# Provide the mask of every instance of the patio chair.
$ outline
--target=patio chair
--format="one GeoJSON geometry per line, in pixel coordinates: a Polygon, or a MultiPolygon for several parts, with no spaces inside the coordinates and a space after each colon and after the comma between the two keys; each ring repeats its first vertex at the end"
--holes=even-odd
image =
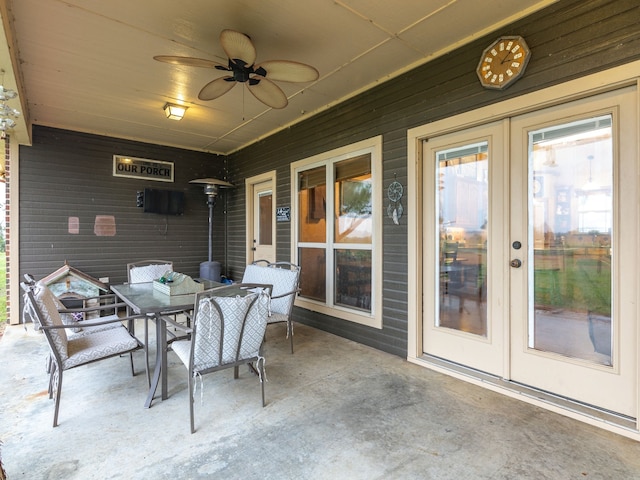
{"type": "MultiPolygon", "coordinates": [[[[144,283],[151,282],[162,277],[166,272],[173,272],[173,262],[166,260],[141,260],[143,261],[132,262],[127,264],[127,276],[129,284],[144,283]]],[[[144,344],[148,345],[148,320],[155,317],[151,314],[144,320],[144,344]]],[[[177,311],[166,313],[173,316],[176,321],[178,314],[184,313],[187,318],[187,327],[190,322],[188,312],[177,311]]],[[[133,322],[130,326],[130,330],[135,333],[133,322]]],[[[146,360],[148,365],[148,350],[146,360]]],[[[129,316],[131,312],[127,310],[129,316]]]]}
{"type": "Polygon", "coordinates": [[[61,315],[58,311],[58,305],[56,297],[46,285],[39,283],[32,286],[23,283],[22,287],[25,292],[30,303],[30,309],[36,320],[36,327],[43,331],[51,352],[53,361],[50,376],[50,397],[54,397],[55,401],[53,427],[57,427],[63,376],[64,371],[73,368],[113,357],[131,353],[145,347],[121,324],[131,319],[130,317],[116,318],[101,317],[90,321],[92,330],[83,334],[73,336],[66,334],[70,330],[77,329],[79,322],[68,325],[64,323],[61,315]],[[105,326],[112,324],[117,326],[103,330],[92,329],[96,327],[105,326]]]}
{"type": "Polygon", "coordinates": [[[273,285],[268,323],[287,322],[286,336],[290,339],[290,346],[291,352],[293,355],[293,330],[292,311],[296,295],[299,293],[300,266],[287,262],[277,262],[273,263],[265,260],[258,260],[246,266],[242,281],[244,283],[260,283],[273,285]]]}
{"type": "Polygon", "coordinates": [[[267,323],[269,296],[271,292],[271,285],[248,284],[235,284],[230,286],[219,287],[196,294],[192,328],[186,328],[164,317],[167,322],[185,330],[191,336],[187,339],[174,341],[170,346],[188,370],[188,385],[191,433],[195,433],[194,420],[194,383],[196,378],[208,373],[234,367],[234,378],[238,378],[239,365],[248,364],[254,373],[258,374],[261,385],[263,408],[265,404],[264,385],[264,357],[262,357],[262,346],[267,323]],[[246,290],[246,295],[238,295],[238,289],[246,290]]]}
{"type": "Polygon", "coordinates": [[[163,276],[167,272],[173,272],[173,262],[165,260],[144,260],[127,264],[127,271],[128,283],[140,283],[151,282],[163,276]]]}
{"type": "MultiPolygon", "coordinates": [[[[113,328],[119,328],[122,324],[118,322],[108,323],[103,322],[115,319],[120,319],[116,309],[127,306],[123,303],[118,303],[115,294],[107,294],[94,297],[84,298],[86,302],[94,300],[97,306],[68,309],[59,298],[54,295],[53,300],[64,324],[72,327],[66,333],[70,339],[113,328]],[[96,318],[86,318],[90,314],[98,314],[96,318]],[[108,315],[103,314],[105,310],[114,312],[108,315]]],[[[20,284],[24,292],[23,323],[31,322],[36,330],[40,329],[39,319],[26,292],[35,290],[37,283],[31,275],[24,274],[25,281],[20,284]]],[[[53,364],[53,352],[47,359],[46,372],[51,375],[51,371],[53,364]]],[[[150,383],[150,377],[148,355],[145,353],[145,371],[148,383],[150,383]]],[[[136,375],[132,351],[129,355],[132,375],[136,375]]],[[[144,346],[145,352],[148,346],[145,342],[144,346]]],[[[51,387],[49,393],[51,394],[51,387]]]]}

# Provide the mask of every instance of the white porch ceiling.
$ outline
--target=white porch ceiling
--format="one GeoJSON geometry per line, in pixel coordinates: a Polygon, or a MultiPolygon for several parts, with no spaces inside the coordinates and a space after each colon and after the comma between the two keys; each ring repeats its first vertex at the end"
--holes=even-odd
{"type": "Polygon", "coordinates": [[[405,0],[381,2],[366,0],[147,0],[0,0],[6,41],[0,45],[0,68],[4,69],[4,85],[18,90],[21,96],[10,105],[25,112],[14,132],[20,143],[30,144],[30,124],[35,124],[220,154],[231,153],[395,76],[548,5],[556,0],[405,0]],[[224,73],[202,68],[169,65],[152,60],[154,55],[176,55],[200,57],[226,64],[227,60],[217,38],[223,29],[237,30],[251,36],[257,51],[257,62],[275,59],[295,60],[315,66],[321,74],[317,81],[307,84],[278,83],[289,99],[289,105],[280,111],[268,108],[253,97],[241,83],[217,100],[201,101],[196,97],[202,86],[224,73]],[[189,107],[182,121],[167,120],[162,109],[166,102],[179,103],[189,107]]]}

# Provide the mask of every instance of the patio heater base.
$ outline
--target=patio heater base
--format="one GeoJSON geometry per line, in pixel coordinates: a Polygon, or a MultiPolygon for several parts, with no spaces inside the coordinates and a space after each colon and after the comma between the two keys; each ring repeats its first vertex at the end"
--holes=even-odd
{"type": "Polygon", "coordinates": [[[221,266],[220,262],[214,261],[208,261],[200,263],[200,278],[214,281],[219,282],[221,281],[221,266]]]}

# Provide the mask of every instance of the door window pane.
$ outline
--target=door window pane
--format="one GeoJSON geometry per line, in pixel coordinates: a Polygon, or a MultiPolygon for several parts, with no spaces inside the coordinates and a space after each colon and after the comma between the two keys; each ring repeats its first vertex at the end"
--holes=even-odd
{"type": "Polygon", "coordinates": [[[487,337],[487,270],[488,180],[489,176],[488,143],[484,142],[437,152],[436,178],[438,182],[436,197],[439,236],[437,258],[439,258],[438,272],[439,282],[439,315],[436,320],[436,325],[487,337]]]}
{"type": "Polygon", "coordinates": [[[610,114],[529,132],[529,174],[530,250],[529,292],[530,304],[529,347],[611,366],[612,296],[612,274],[611,270],[613,217],[613,158],[612,119],[610,114]]]}
{"type": "Polygon", "coordinates": [[[272,192],[259,195],[259,245],[272,245],[272,220],[273,216],[272,201],[272,192]]]}

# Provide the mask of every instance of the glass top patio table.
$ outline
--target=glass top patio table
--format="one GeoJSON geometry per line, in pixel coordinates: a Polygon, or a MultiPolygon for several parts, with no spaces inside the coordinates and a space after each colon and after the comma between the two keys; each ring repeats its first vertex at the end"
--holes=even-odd
{"type": "MultiPolygon", "coordinates": [[[[152,281],[146,283],[124,284],[111,286],[112,291],[137,314],[155,314],[178,310],[187,310],[193,307],[195,299],[195,294],[175,295],[169,295],[154,289],[152,281]]],[[[198,280],[203,284],[205,289],[224,286],[224,284],[208,280],[198,280]]]]}
{"type": "MultiPolygon", "coordinates": [[[[196,294],[174,295],[168,295],[154,289],[153,282],[115,285],[110,286],[115,295],[128,305],[135,314],[146,314],[145,322],[154,318],[156,327],[156,360],[153,376],[145,404],[146,409],[150,407],[159,383],[161,387],[161,400],[167,399],[167,341],[166,322],[161,319],[162,315],[171,312],[191,310],[194,306],[196,294]]],[[[207,289],[226,286],[224,284],[208,280],[198,280],[207,289]]],[[[233,289],[226,290],[227,295],[233,294],[233,289]]],[[[238,289],[236,293],[240,294],[242,290],[238,289]]]]}

